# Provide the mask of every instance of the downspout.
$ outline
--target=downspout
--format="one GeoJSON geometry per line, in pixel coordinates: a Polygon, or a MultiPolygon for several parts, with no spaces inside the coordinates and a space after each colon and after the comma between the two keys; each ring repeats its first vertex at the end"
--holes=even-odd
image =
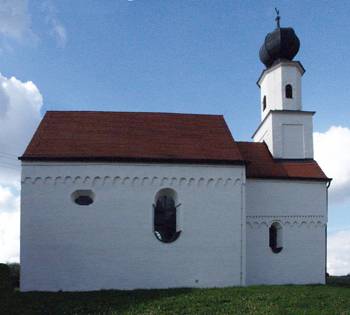
{"type": "Polygon", "coordinates": [[[326,214],[325,231],[325,283],[327,283],[327,247],[328,235],[327,231],[328,227],[328,189],[330,186],[332,179],[331,179],[327,182],[326,187],[326,214]]]}
{"type": "Polygon", "coordinates": [[[245,198],[246,200],[245,191],[246,178],[245,175],[245,167],[242,171],[241,176],[241,230],[240,251],[240,284],[241,286],[245,285],[245,272],[246,274],[245,261],[246,245],[245,238],[246,240],[245,233],[246,224],[245,205],[245,198]]]}

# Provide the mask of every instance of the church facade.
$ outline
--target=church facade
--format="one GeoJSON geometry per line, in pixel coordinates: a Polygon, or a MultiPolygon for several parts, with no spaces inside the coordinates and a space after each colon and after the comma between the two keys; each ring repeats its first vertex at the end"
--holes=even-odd
{"type": "Polygon", "coordinates": [[[253,136],[253,142],[239,142],[234,140],[223,117],[219,115],[205,115],[158,113],[55,111],[47,112],[22,157],[21,224],[21,291],[79,291],[109,289],[240,286],[258,284],[298,284],[325,283],[326,262],[327,208],[327,191],[330,181],[313,158],[312,119],[314,112],[303,111],[301,99],[301,78],[305,71],[301,63],[293,60],[299,49],[299,40],[292,28],[278,27],[268,34],[260,51],[260,58],[266,67],[258,81],[261,92],[261,122],[253,136]]]}

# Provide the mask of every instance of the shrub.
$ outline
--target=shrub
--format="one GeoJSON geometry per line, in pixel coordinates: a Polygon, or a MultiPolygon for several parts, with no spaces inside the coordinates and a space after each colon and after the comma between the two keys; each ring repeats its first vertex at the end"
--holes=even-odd
{"type": "Polygon", "coordinates": [[[18,263],[11,263],[7,265],[10,269],[10,271],[11,283],[13,288],[19,288],[20,282],[20,264],[18,263]]]}
{"type": "Polygon", "coordinates": [[[11,274],[9,266],[5,264],[0,264],[0,291],[8,291],[12,290],[11,278],[11,274]]]}

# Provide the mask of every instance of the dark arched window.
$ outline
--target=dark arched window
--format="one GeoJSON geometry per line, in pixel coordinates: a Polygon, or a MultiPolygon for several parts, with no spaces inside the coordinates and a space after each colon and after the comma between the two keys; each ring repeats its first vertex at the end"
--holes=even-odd
{"type": "Polygon", "coordinates": [[[177,199],[177,195],[175,191],[171,189],[166,188],[159,191],[156,196],[155,200],[154,211],[154,233],[158,240],[163,242],[168,243],[175,241],[180,235],[181,231],[177,231],[177,207],[180,205],[176,205],[177,199]]]}
{"type": "Polygon", "coordinates": [[[289,99],[292,99],[293,97],[293,90],[292,85],[288,84],[287,84],[285,88],[285,97],[289,99]]]}
{"type": "Polygon", "coordinates": [[[263,99],[263,112],[265,110],[267,105],[266,96],[264,96],[263,99]]]}
{"type": "Polygon", "coordinates": [[[276,222],[275,222],[270,226],[269,231],[269,245],[271,249],[274,253],[279,253],[283,249],[282,238],[282,227],[280,223],[276,222]]]}

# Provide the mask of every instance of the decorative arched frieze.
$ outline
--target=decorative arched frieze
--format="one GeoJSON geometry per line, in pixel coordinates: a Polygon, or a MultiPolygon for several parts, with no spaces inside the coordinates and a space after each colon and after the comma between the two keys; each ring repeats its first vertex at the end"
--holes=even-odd
{"type": "Polygon", "coordinates": [[[141,184],[144,186],[148,185],[149,181],[149,177],[143,177],[141,184]]]}
{"type": "Polygon", "coordinates": [[[103,180],[102,185],[106,185],[111,183],[112,182],[112,178],[109,176],[104,176],[103,180]]]}
{"type": "Polygon", "coordinates": [[[186,178],[182,177],[181,177],[179,182],[180,186],[182,186],[186,185],[186,178]]]}
{"type": "Polygon", "coordinates": [[[215,180],[212,178],[210,178],[207,182],[207,187],[210,188],[214,187],[215,180]]]}
{"type": "Polygon", "coordinates": [[[278,222],[282,225],[286,227],[295,228],[305,227],[309,228],[316,227],[323,227],[326,223],[326,219],[324,216],[312,215],[306,215],[304,216],[247,216],[246,221],[247,227],[252,228],[259,228],[263,226],[270,226],[274,222],[278,222]]]}
{"type": "Polygon", "coordinates": [[[86,176],[83,181],[83,184],[87,184],[86,185],[91,183],[91,178],[88,176],[86,176]]]}
{"type": "Polygon", "coordinates": [[[205,178],[201,177],[198,181],[198,187],[203,187],[205,182],[205,178]]]}
{"type": "Polygon", "coordinates": [[[215,186],[217,188],[221,188],[219,187],[223,186],[224,181],[223,180],[222,178],[218,178],[216,181],[215,186]]]}
{"type": "Polygon", "coordinates": [[[100,184],[101,182],[102,184],[102,180],[101,177],[97,176],[95,176],[92,181],[92,186],[96,186],[100,184]]]}
{"type": "Polygon", "coordinates": [[[151,185],[153,186],[158,184],[159,183],[158,179],[159,178],[155,176],[152,178],[151,185]]]}
{"type": "Polygon", "coordinates": [[[188,182],[188,186],[193,187],[194,187],[196,182],[195,178],[190,178],[188,182]]]}
{"type": "Polygon", "coordinates": [[[169,181],[167,177],[163,177],[161,181],[161,184],[159,185],[163,186],[167,186],[169,181]]]}
{"type": "Polygon", "coordinates": [[[45,176],[44,183],[47,184],[51,184],[53,180],[52,177],[48,176],[46,178],[45,176]]]}
{"type": "Polygon", "coordinates": [[[171,179],[170,186],[176,186],[177,182],[177,178],[176,177],[172,177],[171,179]]]}
{"type": "Polygon", "coordinates": [[[130,177],[124,177],[122,181],[122,185],[128,185],[130,181],[130,177]]]}
{"type": "Polygon", "coordinates": [[[137,186],[139,183],[139,177],[134,177],[132,181],[132,186],[137,186]]]}
{"type": "Polygon", "coordinates": [[[116,185],[120,183],[121,181],[121,177],[117,176],[113,178],[113,185],[116,185]]]}
{"type": "Polygon", "coordinates": [[[65,176],[64,179],[64,184],[72,184],[73,182],[76,184],[77,183],[81,182],[82,180],[83,179],[79,176],[74,179],[74,181],[73,180],[71,176],[65,176]]]}
{"type": "Polygon", "coordinates": [[[29,184],[27,183],[36,184],[42,183],[49,184],[67,184],[91,186],[93,187],[101,185],[120,185],[144,186],[148,185],[157,186],[187,187],[212,188],[218,189],[225,188],[230,188],[242,182],[240,178],[213,178],[211,177],[207,178],[201,177],[197,178],[191,177],[188,178],[184,177],[162,177],[160,178],[156,176],[151,177],[143,176],[145,177],[113,176],[72,176],[68,175],[66,176],[60,176],[52,177],[48,176],[44,177],[26,177],[22,180],[22,184],[29,184]]]}

